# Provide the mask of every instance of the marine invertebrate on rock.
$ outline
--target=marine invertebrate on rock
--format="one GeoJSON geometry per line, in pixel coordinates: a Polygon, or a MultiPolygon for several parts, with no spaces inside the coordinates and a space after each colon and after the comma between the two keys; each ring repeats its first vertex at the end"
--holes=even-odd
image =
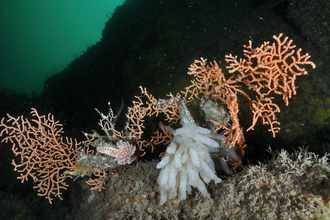
{"type": "Polygon", "coordinates": [[[195,187],[206,197],[210,196],[205,186],[205,182],[207,184],[212,180],[219,184],[221,180],[216,174],[213,159],[211,158],[211,154],[216,152],[224,171],[229,172],[229,168],[227,164],[227,159],[238,161],[239,159],[235,152],[235,147],[230,148],[229,144],[223,142],[225,137],[219,134],[212,133],[211,130],[196,125],[190,113],[182,100],[178,102],[182,127],[175,130],[168,128],[174,137],[167,149],[165,155],[157,165],[157,169],[162,169],[160,173],[157,181],[160,187],[161,195],[160,204],[164,204],[169,199],[171,199],[178,195],[181,200],[186,199],[186,194],[191,192],[191,187],[195,187]]]}

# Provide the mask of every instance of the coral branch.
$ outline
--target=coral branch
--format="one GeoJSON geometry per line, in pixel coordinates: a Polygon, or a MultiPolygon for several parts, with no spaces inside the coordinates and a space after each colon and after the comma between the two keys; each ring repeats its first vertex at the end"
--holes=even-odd
{"type": "Polygon", "coordinates": [[[91,185],[91,190],[98,190],[99,192],[104,189],[106,189],[106,185],[105,180],[107,178],[107,174],[104,168],[103,170],[95,172],[94,171],[94,176],[97,178],[93,179],[91,178],[87,181],[86,182],[90,187],[91,185]]]}
{"type": "Polygon", "coordinates": [[[281,41],[282,33],[277,36],[273,36],[277,43],[277,46],[274,42],[271,46],[269,42],[265,42],[261,47],[252,48],[252,41],[249,41],[249,45],[245,46],[244,55],[248,60],[242,59],[238,61],[237,56],[226,55],[226,61],[229,65],[227,67],[230,73],[236,72],[238,80],[250,87],[261,96],[267,96],[272,92],[281,95],[286,105],[290,102],[287,100],[296,94],[295,83],[296,76],[308,74],[307,73],[306,69],[301,66],[306,65],[311,65],[313,69],[316,67],[314,63],[308,60],[310,57],[308,53],[301,55],[301,49],[295,50],[293,49],[297,46],[292,45],[292,40],[288,41],[288,37],[286,37],[281,41]]]}
{"type": "Polygon", "coordinates": [[[38,188],[38,196],[44,196],[52,203],[53,196],[61,198],[61,191],[69,186],[65,183],[67,176],[62,173],[63,170],[72,170],[76,167],[74,161],[77,156],[80,144],[75,140],[68,138],[63,139],[61,135],[63,133],[61,124],[54,120],[54,116],[50,114],[47,116],[40,116],[35,109],[31,109],[31,113],[34,118],[30,121],[22,117],[15,118],[7,114],[8,119],[5,124],[3,117],[0,125],[3,129],[0,134],[0,136],[7,135],[2,141],[7,143],[10,142],[13,144],[12,150],[16,156],[20,157],[20,162],[11,161],[15,168],[14,170],[20,173],[19,179],[23,182],[28,180],[30,176],[37,185],[33,188],[38,188]],[[12,125],[7,125],[6,123],[11,123],[12,125]]]}

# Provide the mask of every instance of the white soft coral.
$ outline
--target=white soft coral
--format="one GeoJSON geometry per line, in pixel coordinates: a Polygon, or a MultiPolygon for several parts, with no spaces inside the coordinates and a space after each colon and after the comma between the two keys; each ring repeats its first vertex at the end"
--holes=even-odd
{"type": "MultiPolygon", "coordinates": [[[[221,180],[216,174],[213,160],[210,156],[210,153],[217,152],[226,152],[226,160],[222,157],[219,161],[225,161],[229,158],[230,159],[239,160],[233,148],[229,149],[229,145],[222,143],[224,139],[224,136],[212,133],[209,129],[196,126],[190,114],[185,105],[181,102],[179,105],[181,120],[183,127],[176,130],[170,129],[169,130],[173,135],[174,137],[167,149],[166,153],[162,160],[157,164],[157,168],[161,170],[157,181],[160,186],[161,195],[160,204],[164,204],[169,199],[171,199],[178,195],[181,200],[186,199],[186,192],[191,193],[191,187],[195,187],[206,197],[210,196],[206,188],[205,183],[207,184],[212,180],[219,184],[221,180]]],[[[223,169],[227,172],[229,169],[226,163],[222,163],[223,169]]]]}

